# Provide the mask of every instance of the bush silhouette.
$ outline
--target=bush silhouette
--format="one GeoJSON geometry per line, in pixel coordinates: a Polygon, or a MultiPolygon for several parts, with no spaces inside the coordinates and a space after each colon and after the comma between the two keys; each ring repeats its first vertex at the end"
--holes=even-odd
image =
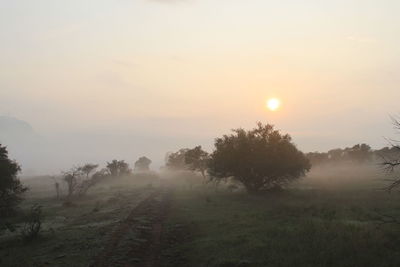
{"type": "Polygon", "coordinates": [[[305,175],[311,166],[308,160],[302,152],[298,150],[291,140],[291,136],[282,134],[271,125],[264,125],[259,122],[255,129],[248,131],[240,129],[233,130],[233,134],[224,136],[215,140],[215,151],[211,154],[211,158],[209,162],[209,172],[214,179],[220,180],[232,177],[244,185],[248,192],[253,193],[278,189],[281,189],[291,182],[305,175]]]}

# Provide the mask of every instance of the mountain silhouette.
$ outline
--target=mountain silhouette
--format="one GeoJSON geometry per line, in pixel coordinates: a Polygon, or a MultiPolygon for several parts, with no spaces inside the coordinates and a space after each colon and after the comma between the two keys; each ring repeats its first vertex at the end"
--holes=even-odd
{"type": "Polygon", "coordinates": [[[34,129],[33,128],[30,124],[25,121],[17,119],[12,117],[4,116],[0,116],[0,138],[10,139],[14,139],[20,137],[26,137],[30,136],[35,135],[34,129]]]}

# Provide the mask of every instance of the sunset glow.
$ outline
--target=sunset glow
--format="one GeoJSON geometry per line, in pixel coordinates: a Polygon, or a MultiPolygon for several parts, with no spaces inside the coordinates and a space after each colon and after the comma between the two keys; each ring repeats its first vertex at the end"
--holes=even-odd
{"type": "Polygon", "coordinates": [[[272,98],[267,101],[267,108],[272,111],[276,111],[280,107],[281,103],[279,99],[276,98],[272,98]]]}
{"type": "Polygon", "coordinates": [[[331,266],[400,267],[399,232],[400,174],[400,85],[400,0],[273,1],[259,0],[67,0],[0,0],[0,266],[193,266],[284,266],[309,267],[331,266]]]}
{"type": "Polygon", "coordinates": [[[32,149],[15,133],[0,127],[0,142],[10,148],[10,156],[24,165],[24,171],[37,170],[57,171],[90,159],[100,162],[110,160],[109,156],[132,161],[146,154],[159,167],[164,164],[164,152],[191,145],[196,145],[208,140],[203,146],[211,151],[214,137],[228,129],[240,127],[251,129],[256,121],[275,124],[278,128],[290,132],[299,147],[305,151],[321,151],[344,145],[363,141],[376,148],[386,144],[382,136],[392,137],[392,129],[386,126],[389,114],[398,114],[400,55],[399,15],[400,1],[330,1],[227,1],[200,0],[87,1],[21,0],[17,1],[2,1],[0,31],[0,115],[21,120],[30,126],[34,136],[46,136],[48,140],[37,149],[32,149]],[[346,133],[339,137],[330,134],[341,128],[346,133]],[[59,161],[60,151],[65,159],[59,161]]]}

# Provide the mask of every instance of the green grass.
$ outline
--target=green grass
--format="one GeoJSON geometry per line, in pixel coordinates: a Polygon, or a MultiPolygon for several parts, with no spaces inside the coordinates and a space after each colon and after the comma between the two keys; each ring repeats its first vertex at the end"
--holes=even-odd
{"type": "MultiPolygon", "coordinates": [[[[175,188],[170,209],[163,230],[161,262],[165,267],[236,267],[254,266],[339,267],[400,266],[400,225],[392,224],[378,225],[379,214],[388,214],[400,219],[400,195],[396,192],[391,194],[378,190],[383,185],[374,178],[380,175],[368,169],[351,169],[334,167],[332,171],[318,169],[308,177],[283,193],[253,196],[241,191],[231,193],[226,190],[227,185],[221,185],[218,192],[201,184],[202,179],[185,173],[168,177],[162,183],[175,188]]],[[[39,239],[25,244],[17,234],[0,236],[0,266],[88,266],[105,245],[114,229],[142,199],[160,187],[156,181],[151,187],[148,180],[135,185],[128,181],[103,183],[89,192],[87,196],[74,202],[75,207],[62,207],[63,200],[55,200],[52,183],[32,180],[32,187],[21,207],[26,212],[32,204],[38,203],[43,206],[44,220],[43,231],[39,239]]],[[[133,233],[125,237],[127,241],[137,238],[133,233]]]]}
{"type": "MultiPolygon", "coordinates": [[[[43,226],[39,238],[30,242],[24,242],[20,236],[21,223],[15,234],[8,233],[0,237],[0,266],[72,266],[76,267],[89,265],[94,258],[100,253],[109,239],[110,235],[121,220],[125,219],[133,208],[154,189],[142,185],[122,184],[102,185],[90,191],[88,195],[82,198],[74,200],[72,208],[63,206],[64,199],[57,200],[54,196],[54,189],[50,187],[46,190],[38,191],[35,187],[26,195],[26,199],[21,206],[23,212],[27,212],[34,203],[43,206],[43,226]]],[[[17,217],[16,220],[22,222],[24,217],[17,217]]]]}
{"type": "Polygon", "coordinates": [[[168,225],[170,235],[175,234],[174,226],[186,225],[186,236],[169,247],[164,251],[166,266],[314,266],[400,266],[400,227],[395,225],[387,225],[377,228],[377,224],[370,218],[376,211],[392,214],[399,210],[399,197],[375,191],[333,190],[305,190],[293,189],[288,192],[267,196],[252,196],[245,193],[213,193],[199,189],[195,191],[180,191],[176,192],[168,225]],[[173,260],[180,255],[184,260],[178,263],[173,260]]]}

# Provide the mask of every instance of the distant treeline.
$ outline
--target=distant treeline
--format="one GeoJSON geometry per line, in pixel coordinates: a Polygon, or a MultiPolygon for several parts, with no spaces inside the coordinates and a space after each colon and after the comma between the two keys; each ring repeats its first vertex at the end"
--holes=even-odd
{"type": "Polygon", "coordinates": [[[376,161],[381,161],[385,159],[390,159],[398,157],[400,155],[400,151],[395,146],[389,147],[385,147],[381,149],[377,150],[373,150],[369,145],[365,144],[357,144],[352,147],[331,149],[327,152],[311,152],[306,154],[306,156],[310,161],[313,166],[330,163],[341,163],[345,162],[362,163],[360,164],[376,161]]]}

